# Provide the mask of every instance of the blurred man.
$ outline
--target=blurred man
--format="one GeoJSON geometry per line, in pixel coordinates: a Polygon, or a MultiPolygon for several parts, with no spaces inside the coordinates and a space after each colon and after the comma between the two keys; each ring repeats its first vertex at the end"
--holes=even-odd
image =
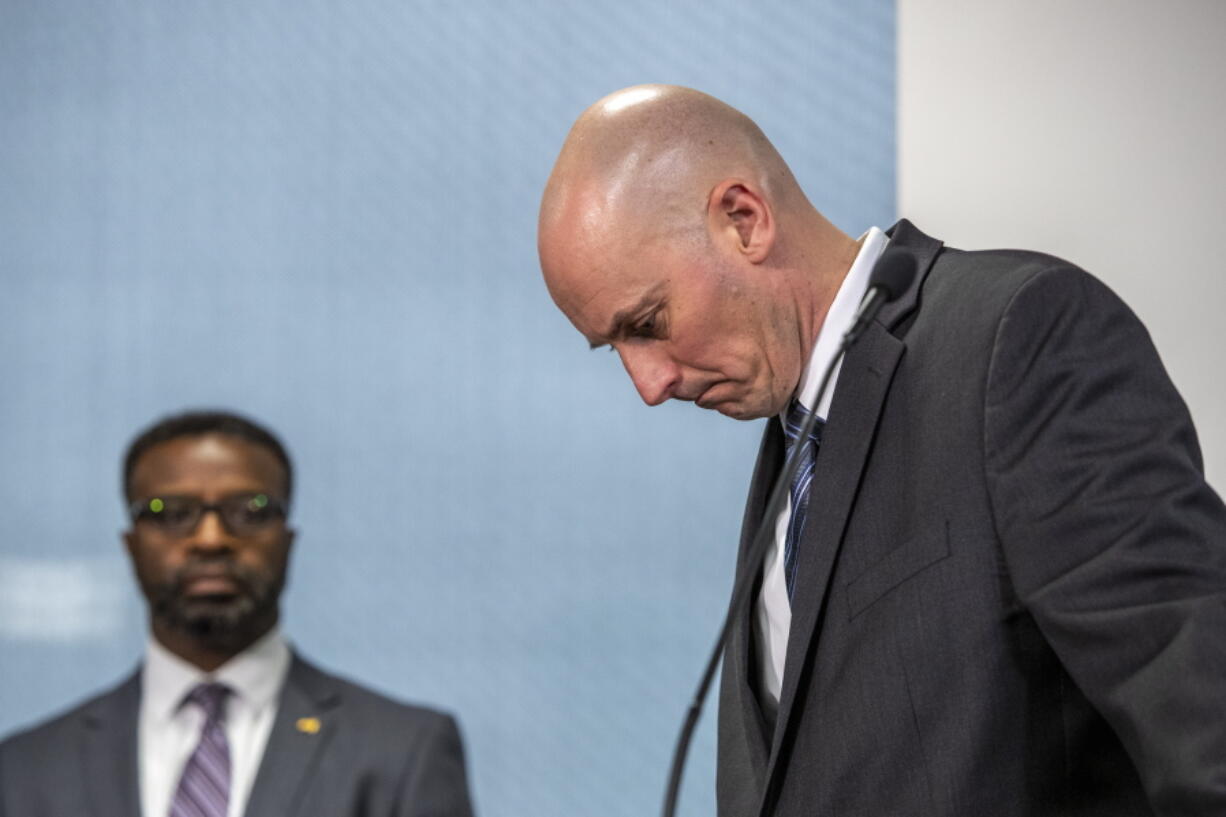
{"type": "Polygon", "coordinates": [[[947,248],[906,221],[852,239],[812,207],[783,160],[752,121],[708,95],[670,86],[640,86],[619,91],[589,107],[570,131],[543,196],[538,242],[551,297],[592,346],[612,345],[645,403],[684,399],[738,419],[769,418],[752,482],[742,536],[742,556],[760,523],[774,531],[774,546],[760,570],[750,611],[733,625],[722,674],[717,795],[721,817],[768,815],[1222,815],[1226,808],[1226,508],[1205,482],[1192,421],[1137,319],[1102,284],[1058,258],[1016,251],[962,252],[947,248]],[[836,370],[833,393],[818,401],[818,382],[867,290],[870,272],[886,246],[915,260],[915,281],[882,311],[836,370]],[[792,445],[802,464],[778,518],[762,520],[766,498],[792,445]],[[796,442],[807,412],[821,418],[816,434],[796,442]]]}
{"type": "Polygon", "coordinates": [[[237,817],[241,815],[398,816],[471,815],[460,736],[451,716],[399,703],[319,670],[292,651],[278,627],[280,601],[294,532],[287,524],[293,472],[284,448],[270,432],[241,417],[223,413],[190,413],[165,419],[142,433],[129,447],[122,480],[132,522],[124,538],[140,586],[148,602],[151,635],[144,664],[121,685],[55,719],[0,743],[0,816],[41,817],[94,814],[187,817],[237,817]]]}

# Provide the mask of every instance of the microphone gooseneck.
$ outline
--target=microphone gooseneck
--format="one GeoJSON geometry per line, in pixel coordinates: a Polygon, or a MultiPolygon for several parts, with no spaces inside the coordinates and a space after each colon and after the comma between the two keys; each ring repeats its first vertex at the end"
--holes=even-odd
{"type": "MultiPolygon", "coordinates": [[[[746,604],[756,575],[760,570],[773,538],[774,523],[784,506],[790,485],[800,464],[802,446],[796,445],[786,458],[783,470],[771,493],[741,571],[736,577],[727,613],[693,699],[687,711],[674,753],[662,813],[664,817],[674,817],[688,750],[707,695],[723,652],[732,623],[740,616],[746,604]]],[[[908,251],[887,247],[875,264],[867,292],[858,309],[852,327],[845,333],[837,353],[824,370],[813,405],[796,437],[801,440],[808,439],[817,420],[817,411],[834,370],[885,304],[899,297],[911,284],[916,272],[915,259],[908,251]]]]}

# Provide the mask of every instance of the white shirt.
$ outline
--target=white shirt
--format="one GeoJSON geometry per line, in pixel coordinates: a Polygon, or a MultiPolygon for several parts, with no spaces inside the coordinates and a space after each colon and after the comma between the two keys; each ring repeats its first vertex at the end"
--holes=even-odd
{"type": "MultiPolygon", "coordinates": [[[[780,697],[791,617],[791,606],[787,594],[784,570],[784,553],[786,534],[792,511],[790,496],[776,521],[774,542],[767,554],[763,568],[763,580],[756,608],[761,661],[759,669],[760,688],[763,694],[762,704],[770,718],[774,718],[780,697]]],[[[871,271],[889,239],[880,229],[873,227],[861,237],[861,248],[843,281],[825,318],[795,396],[811,412],[823,372],[837,354],[844,334],[852,325],[856,311],[867,290],[871,271]]],[[[823,421],[827,417],[841,367],[841,360],[831,375],[831,384],[816,412],[823,421]]],[[[787,418],[780,415],[781,422],[787,418]]]]}
{"type": "Polygon", "coordinates": [[[225,704],[225,730],[231,755],[231,785],[227,817],[242,817],[275,717],[280,692],[290,665],[290,650],[275,626],[268,634],[210,674],[178,658],[151,637],[141,675],[142,692],[138,729],[138,752],[142,817],[166,817],[184,768],[200,739],[205,714],[197,705],[183,705],[185,696],[198,684],[215,681],[226,684],[232,691],[225,704]]]}

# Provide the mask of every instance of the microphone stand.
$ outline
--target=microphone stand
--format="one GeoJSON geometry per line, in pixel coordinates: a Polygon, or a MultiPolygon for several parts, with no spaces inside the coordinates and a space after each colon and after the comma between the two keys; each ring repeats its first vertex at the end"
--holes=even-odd
{"type": "MultiPolygon", "coordinates": [[[[783,470],[772,491],[745,562],[745,568],[735,581],[729,608],[696,692],[687,712],[675,749],[662,813],[664,817],[674,817],[682,777],[690,743],[721,656],[732,624],[741,614],[747,603],[755,577],[774,538],[774,522],[783,508],[789,492],[789,487],[800,465],[802,446],[795,445],[787,457],[783,470]]],[[[850,331],[845,336],[837,354],[826,367],[818,389],[813,411],[809,413],[796,439],[807,440],[817,420],[817,408],[835,368],[858,337],[850,331]]]]}

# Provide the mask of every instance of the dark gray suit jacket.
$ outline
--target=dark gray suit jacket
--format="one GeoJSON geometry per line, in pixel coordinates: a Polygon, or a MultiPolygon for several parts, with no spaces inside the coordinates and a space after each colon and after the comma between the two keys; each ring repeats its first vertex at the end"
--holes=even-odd
{"type": "MultiPolygon", "coordinates": [[[[461,741],[454,719],[444,714],[396,702],[319,670],[295,655],[282,691],[277,714],[245,812],[252,817],[470,817],[471,811],[461,741]],[[300,718],[316,718],[320,727],[316,733],[297,728],[300,718]]],[[[0,746],[0,817],[126,817],[140,815],[137,750],[140,679],[139,671],[113,690],[88,701],[56,719],[5,740],[0,746]]]]}
{"type": "MultiPolygon", "coordinates": [[[[723,667],[719,722],[718,804],[721,817],[1102,815],[1226,815],[1226,508],[1206,483],[1191,420],[1139,321],[1104,285],[1058,258],[1017,251],[965,252],[947,249],[904,220],[892,229],[892,245],[915,253],[920,273],[907,294],[886,307],[844,362],[820,450],[803,534],[777,726],[767,726],[757,703],[755,637],[750,611],[734,627],[723,667]]],[[[741,558],[783,461],[782,433],[769,421],[746,508],[741,558]]]]}

